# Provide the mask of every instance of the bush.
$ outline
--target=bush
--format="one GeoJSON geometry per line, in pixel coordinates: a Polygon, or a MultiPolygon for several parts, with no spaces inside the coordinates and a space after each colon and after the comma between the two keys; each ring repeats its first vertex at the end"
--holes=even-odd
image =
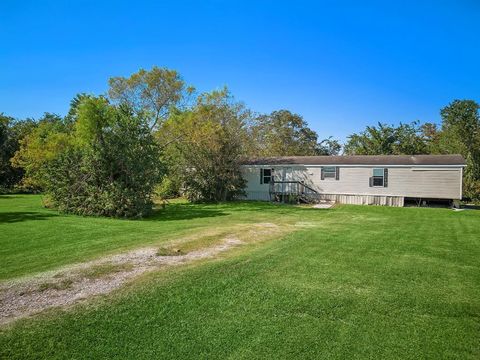
{"type": "Polygon", "coordinates": [[[178,154],[176,162],[170,161],[184,189],[184,195],[192,202],[212,202],[232,200],[243,196],[246,183],[242,176],[240,165],[245,152],[243,139],[247,136],[245,129],[249,114],[243,107],[243,105],[233,102],[227,90],[200,95],[195,107],[191,111],[175,114],[165,126],[167,133],[171,133],[173,138],[177,138],[182,140],[173,143],[174,149],[168,149],[174,154],[178,154]]]}
{"type": "Polygon", "coordinates": [[[145,120],[141,116],[135,115],[126,107],[114,107],[108,104],[106,100],[101,98],[88,98],[79,107],[78,117],[73,135],[72,145],[46,164],[45,189],[55,207],[65,212],[83,215],[96,215],[116,217],[141,217],[147,215],[152,209],[152,196],[154,188],[160,177],[158,147],[145,120]]]}
{"type": "Polygon", "coordinates": [[[36,125],[32,120],[28,120],[20,121],[4,115],[0,112],[0,193],[9,193],[28,190],[29,189],[20,189],[19,185],[24,173],[23,169],[13,165],[11,161],[15,153],[19,150],[21,142],[36,125]]]}
{"type": "Polygon", "coordinates": [[[464,181],[464,188],[463,192],[465,200],[476,204],[480,204],[480,181],[464,181]]]}
{"type": "Polygon", "coordinates": [[[165,176],[162,180],[155,188],[155,195],[162,199],[170,199],[175,198],[180,196],[180,182],[173,176],[165,176]]]}

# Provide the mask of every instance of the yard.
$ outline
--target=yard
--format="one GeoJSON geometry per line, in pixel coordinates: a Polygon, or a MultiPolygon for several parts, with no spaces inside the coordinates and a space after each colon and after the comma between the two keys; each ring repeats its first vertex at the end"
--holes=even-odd
{"type": "Polygon", "coordinates": [[[21,319],[0,328],[0,358],[63,358],[67,359],[158,358],[250,359],[255,358],[370,358],[393,359],[443,358],[476,359],[480,356],[480,212],[439,209],[340,206],[327,210],[251,202],[244,202],[213,205],[195,205],[177,202],[143,220],[117,220],[64,215],[42,208],[40,196],[0,196],[0,279],[2,283],[145,246],[168,247],[174,244],[186,252],[219,243],[222,239],[236,237],[243,243],[214,257],[146,273],[111,293],[95,297],[64,309],[53,308],[33,317],[21,319]]]}

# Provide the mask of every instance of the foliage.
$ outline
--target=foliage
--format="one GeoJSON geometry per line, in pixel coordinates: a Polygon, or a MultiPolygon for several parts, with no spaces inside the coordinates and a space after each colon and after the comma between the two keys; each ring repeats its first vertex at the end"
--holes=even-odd
{"type": "Polygon", "coordinates": [[[324,155],[328,156],[339,155],[340,151],[341,151],[342,147],[339,141],[330,136],[330,137],[319,142],[316,151],[317,155],[324,155]]]}
{"type": "Polygon", "coordinates": [[[75,123],[78,117],[78,109],[80,105],[84,100],[93,98],[93,96],[85,93],[79,93],[70,101],[70,105],[69,110],[67,114],[64,119],[65,124],[71,124],[75,123]]]}
{"type": "Polygon", "coordinates": [[[337,141],[330,138],[324,140],[319,143],[317,133],[308,127],[304,119],[299,114],[294,114],[287,110],[277,110],[268,115],[262,115],[257,117],[251,129],[251,133],[254,143],[250,152],[252,156],[287,156],[336,155],[340,150],[340,145],[337,141]]]}
{"type": "Polygon", "coordinates": [[[179,140],[170,143],[175,148],[169,151],[180,155],[177,159],[178,173],[182,180],[186,196],[192,201],[219,201],[230,200],[242,195],[245,183],[240,170],[240,162],[245,152],[244,147],[244,140],[247,136],[245,128],[249,112],[244,109],[243,105],[234,102],[227,90],[223,90],[199,96],[196,106],[192,110],[177,114],[171,118],[164,128],[164,133],[170,134],[170,138],[179,140]]]}
{"type": "Polygon", "coordinates": [[[441,110],[442,124],[439,130],[437,124],[413,122],[409,124],[401,124],[397,127],[380,123],[376,126],[367,126],[366,130],[360,133],[349,136],[348,141],[344,148],[345,154],[355,155],[422,154],[460,154],[464,156],[467,164],[464,174],[463,183],[463,190],[465,197],[479,203],[480,201],[480,105],[472,100],[455,100],[441,110]]]}
{"type": "Polygon", "coordinates": [[[11,160],[12,163],[15,167],[24,170],[24,175],[21,184],[22,188],[33,191],[39,191],[45,186],[46,164],[50,161],[54,159],[65,149],[71,144],[72,140],[70,133],[71,133],[72,127],[60,117],[54,114],[46,113],[37,123],[29,133],[21,139],[19,148],[11,160]]]}
{"type": "Polygon", "coordinates": [[[194,91],[193,87],[187,86],[181,77],[176,71],[165,68],[159,68],[155,66],[150,70],[141,69],[127,78],[123,77],[114,77],[109,80],[109,89],[108,93],[111,100],[119,104],[122,103],[128,104],[135,112],[145,114],[149,120],[151,128],[158,126],[167,118],[171,108],[178,105],[185,97],[194,91]]]}
{"type": "MultiPolygon", "coordinates": [[[[100,164],[105,174],[92,177],[113,184],[108,177],[116,171],[111,166],[120,166],[121,161],[113,155],[113,151],[133,157],[141,156],[139,148],[131,154],[118,144],[131,146],[130,140],[145,142],[143,150],[154,149],[150,137],[155,138],[156,174],[165,174],[162,182],[156,184],[156,193],[163,197],[178,196],[184,192],[192,201],[216,201],[241,197],[245,183],[240,174],[240,162],[243,157],[280,156],[338,155],[342,149],[339,141],[330,137],[320,140],[317,133],[311,129],[302,117],[287,110],[280,110],[255,117],[243,104],[236,103],[226,89],[199,96],[195,105],[188,101],[195,90],[188,86],[176,71],[157,67],[147,70],[142,69],[128,77],[114,77],[109,80],[108,98],[79,94],[71,101],[69,113],[64,118],[47,113],[36,123],[30,120],[19,121],[0,115],[0,188],[20,187],[25,190],[54,189],[53,183],[58,180],[66,186],[72,182],[82,182],[83,177],[78,175],[87,171],[100,171],[100,164]],[[113,132],[137,138],[120,140],[113,132]],[[65,171],[67,166],[72,166],[71,172],[65,171]]],[[[349,155],[445,154],[461,153],[467,162],[464,180],[464,192],[467,197],[480,202],[480,130],[479,105],[473,100],[456,100],[441,110],[442,120],[441,130],[435,123],[402,123],[397,126],[379,123],[349,137],[343,151],[349,155]]],[[[153,157],[147,156],[136,169],[132,163],[126,171],[143,172],[143,166],[147,169],[143,176],[151,176],[153,157]]],[[[112,185],[116,190],[104,188],[103,193],[116,197],[115,206],[119,205],[121,196],[117,192],[121,187],[112,185]]],[[[70,199],[69,206],[82,203],[81,198],[95,187],[76,184],[85,193],[77,200],[70,199]]],[[[104,199],[98,201],[108,208],[114,206],[104,199]]],[[[139,199],[148,196],[141,192],[139,199]]],[[[98,207],[93,213],[102,213],[98,207]]],[[[104,210],[113,216],[114,211],[104,210]]],[[[150,178],[160,180],[159,175],[150,178]]],[[[100,192],[94,198],[101,199],[100,192]]]]}
{"type": "Polygon", "coordinates": [[[410,155],[419,154],[425,154],[428,150],[422,127],[420,126],[419,122],[413,122],[409,124],[401,124],[397,127],[390,125],[380,123],[376,126],[367,126],[363,132],[350,135],[344,148],[344,152],[349,155],[397,155],[406,154],[410,155]]]}
{"type": "Polygon", "coordinates": [[[447,106],[441,109],[442,123],[442,130],[450,140],[455,142],[448,149],[458,153],[468,154],[467,153],[473,154],[478,151],[480,151],[480,115],[479,113],[480,105],[472,100],[455,100],[447,106]]]}
{"type": "MultiPolygon", "coordinates": [[[[156,67],[149,70],[142,69],[128,77],[114,77],[109,80],[108,99],[80,93],[70,102],[70,110],[64,119],[52,114],[46,114],[38,123],[34,130],[22,139],[10,157],[16,171],[23,175],[22,184],[23,189],[54,191],[60,197],[61,189],[55,189],[54,182],[61,183],[64,191],[61,196],[70,195],[68,204],[62,204],[65,211],[73,211],[73,207],[79,206],[84,195],[74,201],[73,194],[65,190],[75,182],[77,188],[88,192],[86,184],[80,185],[84,178],[80,174],[98,165],[92,154],[100,154],[99,148],[110,145],[103,141],[118,118],[119,109],[130,109],[131,115],[143,123],[147,123],[159,146],[157,167],[165,176],[163,182],[157,185],[156,194],[166,197],[177,196],[185,190],[190,199],[197,201],[215,201],[234,198],[240,195],[245,184],[239,171],[240,157],[257,156],[338,154],[341,145],[331,137],[319,142],[317,135],[300,116],[282,110],[253,119],[251,112],[242,105],[234,102],[226,90],[218,91],[199,96],[196,105],[188,102],[195,89],[187,85],[177,71],[156,67]],[[81,107],[83,114],[81,120],[78,113],[81,107]]],[[[58,197],[55,202],[60,205],[58,197]]]]}
{"type": "Polygon", "coordinates": [[[171,172],[170,174],[163,177],[161,182],[155,186],[155,195],[162,199],[171,199],[180,196],[181,180],[171,172]]]}
{"type": "Polygon", "coordinates": [[[0,114],[0,192],[4,187],[8,187],[12,181],[11,168],[9,161],[12,155],[12,149],[11,136],[9,127],[10,123],[13,119],[3,115],[4,114],[0,114]]]}
{"type": "Polygon", "coordinates": [[[23,120],[16,120],[10,117],[0,114],[0,192],[19,190],[19,185],[24,175],[23,169],[14,166],[11,161],[15,153],[19,150],[21,141],[35,128],[36,124],[31,119],[23,120]]]}
{"type": "Polygon", "coordinates": [[[439,129],[437,124],[435,123],[426,122],[420,126],[422,135],[425,142],[426,150],[425,154],[434,154],[439,153],[438,149],[439,147],[441,132],[439,129]]]}
{"type": "Polygon", "coordinates": [[[10,162],[10,160],[18,149],[19,145],[19,136],[22,136],[18,132],[15,126],[15,120],[12,118],[4,115],[0,112],[0,193],[5,192],[13,188],[13,186],[21,180],[22,175],[22,171],[13,167],[10,162]]]}
{"type": "Polygon", "coordinates": [[[438,148],[440,152],[447,153],[458,153],[463,155],[467,161],[467,165],[464,175],[464,194],[469,198],[480,203],[480,112],[479,114],[480,105],[472,100],[455,100],[441,110],[442,122],[442,130],[438,148]]]}
{"type": "Polygon", "coordinates": [[[151,198],[154,187],[160,178],[158,162],[158,147],[151,133],[146,120],[140,116],[135,114],[126,106],[113,107],[105,98],[85,98],[78,107],[78,118],[75,122],[71,145],[46,164],[44,173],[45,189],[55,206],[61,211],[84,215],[98,215],[118,217],[140,217],[149,213],[153,207],[151,198]]]}

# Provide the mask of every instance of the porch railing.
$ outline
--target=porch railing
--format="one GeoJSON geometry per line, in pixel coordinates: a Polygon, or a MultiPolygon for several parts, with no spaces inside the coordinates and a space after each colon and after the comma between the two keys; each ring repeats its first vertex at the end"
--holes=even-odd
{"type": "Polygon", "coordinates": [[[307,185],[302,181],[291,180],[287,181],[278,181],[272,180],[269,184],[269,189],[270,197],[272,201],[277,201],[281,200],[285,201],[286,197],[293,197],[297,201],[303,201],[307,202],[310,196],[319,193],[314,189],[307,185]]]}

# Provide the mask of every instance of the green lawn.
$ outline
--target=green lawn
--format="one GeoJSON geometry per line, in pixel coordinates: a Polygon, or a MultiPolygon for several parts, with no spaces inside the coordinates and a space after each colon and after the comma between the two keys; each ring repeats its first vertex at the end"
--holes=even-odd
{"type": "Polygon", "coordinates": [[[125,220],[64,215],[42,207],[42,200],[40,196],[26,195],[0,196],[0,257],[2,265],[0,269],[0,281],[6,279],[52,269],[75,262],[84,261],[106,254],[145,245],[160,244],[189,234],[216,229],[227,230],[235,225],[279,220],[294,223],[303,213],[291,207],[274,206],[264,203],[242,203],[218,205],[194,205],[176,202],[168,206],[168,211],[157,210],[151,218],[140,220],[125,220]]]}
{"type": "Polygon", "coordinates": [[[149,220],[125,221],[64,216],[39,208],[37,196],[0,197],[0,224],[2,277],[6,278],[31,273],[125,248],[165,241],[172,235],[183,235],[218,226],[228,228],[240,223],[269,222],[306,225],[282,237],[236,249],[218,259],[150,274],[122,290],[64,311],[53,310],[35,318],[22,320],[0,332],[0,358],[131,359],[173,358],[234,359],[271,358],[405,359],[440,358],[479,359],[480,353],[480,211],[455,212],[445,209],[431,209],[342,206],[329,210],[316,210],[256,203],[238,203],[205,206],[178,204],[159,212],[149,220]]]}

